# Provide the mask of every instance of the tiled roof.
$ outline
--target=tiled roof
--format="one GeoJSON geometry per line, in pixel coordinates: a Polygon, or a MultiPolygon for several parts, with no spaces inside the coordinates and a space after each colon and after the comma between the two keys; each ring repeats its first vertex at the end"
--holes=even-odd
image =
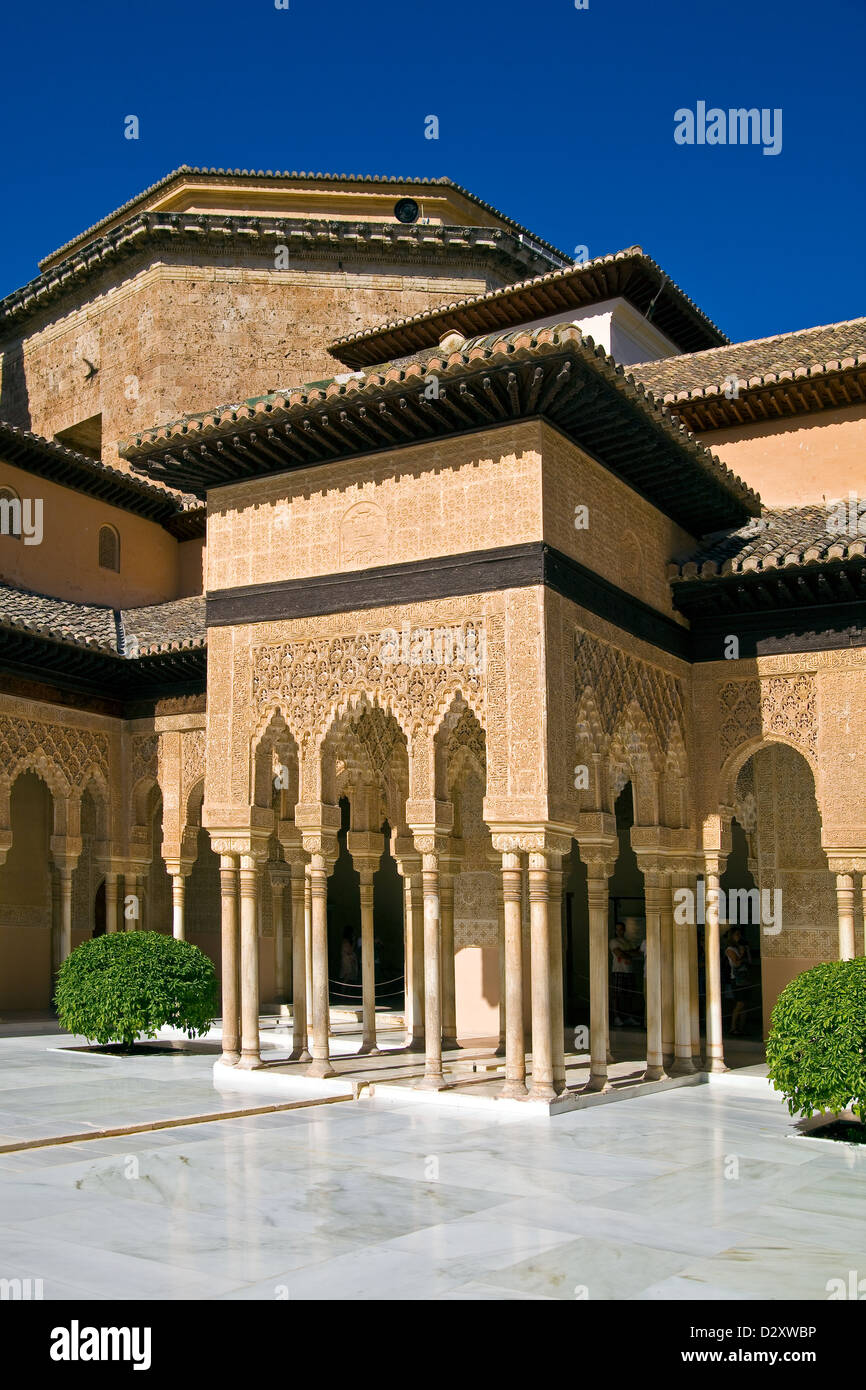
{"type": "Polygon", "coordinates": [[[812,328],[629,366],[629,371],[660,399],[668,405],[697,396],[724,395],[729,380],[735,376],[742,391],[751,386],[775,383],[784,378],[803,379],[812,372],[821,373],[849,366],[866,365],[866,317],[812,328]]]}
{"type": "Polygon", "coordinates": [[[345,336],[331,344],[332,355],[352,366],[362,366],[434,345],[446,330],[476,335],[561,312],[565,321],[570,311],[623,293],[644,313],[657,295],[652,321],[682,347],[727,343],[726,336],[639,245],[528,279],[512,285],[431,308],[345,336]]]}
{"type": "Polygon", "coordinates": [[[126,220],[109,226],[105,232],[59,261],[52,261],[38,277],[0,300],[0,323],[24,318],[66,296],[71,290],[115,264],[144,253],[220,257],[257,254],[272,272],[274,237],[287,245],[292,256],[315,256],[334,261],[347,257],[392,263],[395,259],[418,268],[419,258],[449,264],[456,258],[507,280],[546,270],[554,256],[536,239],[509,227],[463,226],[350,219],[303,218],[253,214],[194,213],[144,209],[132,212],[126,220]]]}
{"type": "Polygon", "coordinates": [[[0,583],[0,628],[14,629],[53,641],[94,650],[120,657],[130,654],[132,636],[138,638],[138,656],[204,647],[206,641],[204,596],[196,596],[155,605],[117,611],[105,606],[71,602],[0,583]]]}
{"type": "Polygon", "coordinates": [[[283,171],[214,168],[182,165],[177,168],[38,262],[40,269],[148,198],[167,187],[175,180],[188,175],[227,179],[236,178],[271,180],[275,182],[334,182],[421,187],[425,186],[450,188],[519,233],[529,236],[533,241],[565,262],[571,262],[569,258],[555,247],[465,188],[446,177],[423,178],[411,177],[283,171]]]}
{"type": "Polygon", "coordinates": [[[141,655],[204,646],[206,641],[205,612],[205,600],[202,594],[158,604],[122,610],[121,616],[127,648],[132,637],[137,637],[141,655]]]}
{"type": "Polygon", "coordinates": [[[831,512],[827,506],[810,506],[781,509],[767,509],[738,530],[705,538],[699,549],[674,561],[669,574],[673,582],[765,571],[854,559],[866,556],[866,536],[836,534],[831,528],[831,512]]]}
{"type": "Polygon", "coordinates": [[[156,480],[145,479],[128,471],[79,453],[55,441],[18,428],[0,419],[0,460],[159,523],[180,538],[205,533],[205,511],[199,499],[156,480]]]}
{"type": "Polygon", "coordinates": [[[712,517],[722,524],[759,510],[757,494],[679,423],[579,328],[566,324],[451,342],[403,361],[226,406],[144,431],[119,447],[135,468],[200,491],[250,477],[403,445],[537,415],[550,420],[684,525],[693,535],[705,532],[712,517]],[[429,399],[424,386],[432,375],[440,383],[437,399],[429,399]],[[632,435],[644,435],[638,457],[632,435]],[[620,416],[620,429],[611,423],[612,411],[620,416]]]}

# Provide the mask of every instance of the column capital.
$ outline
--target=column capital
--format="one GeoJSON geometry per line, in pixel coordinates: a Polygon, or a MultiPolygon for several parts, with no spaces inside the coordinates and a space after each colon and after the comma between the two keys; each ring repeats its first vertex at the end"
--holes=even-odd
{"type": "Polygon", "coordinates": [[[405,810],[406,824],[416,841],[419,836],[430,837],[448,837],[453,833],[454,823],[454,810],[451,801],[428,799],[421,800],[407,800],[405,810]]]}
{"type": "Polygon", "coordinates": [[[562,857],[571,853],[572,837],[570,827],[556,823],[511,822],[489,822],[494,849],[501,853],[532,853],[562,857]]]}
{"type": "Polygon", "coordinates": [[[83,848],[83,840],[81,836],[52,835],[50,839],[50,849],[53,861],[57,868],[63,871],[72,871],[76,866],[83,848]]]}
{"type": "Polygon", "coordinates": [[[249,857],[263,860],[267,858],[270,833],[262,828],[255,828],[248,827],[243,830],[223,827],[210,827],[209,832],[212,850],[216,854],[249,857]]]}
{"type": "Polygon", "coordinates": [[[181,877],[186,878],[191,874],[193,867],[193,861],[182,859],[172,858],[164,859],[167,874],[172,878],[181,877]]]}
{"type": "Polygon", "coordinates": [[[703,856],[703,872],[707,875],[711,875],[719,877],[724,873],[727,860],[727,853],[714,850],[705,850],[703,856]]]}
{"type": "Polygon", "coordinates": [[[347,849],[356,869],[369,868],[368,861],[372,861],[374,869],[377,867],[385,848],[384,835],[378,832],[349,830],[347,834],[347,849]]]}
{"type": "Polygon", "coordinates": [[[852,875],[858,873],[866,873],[866,849],[859,850],[847,848],[824,847],[830,872],[836,875],[852,875]]]}

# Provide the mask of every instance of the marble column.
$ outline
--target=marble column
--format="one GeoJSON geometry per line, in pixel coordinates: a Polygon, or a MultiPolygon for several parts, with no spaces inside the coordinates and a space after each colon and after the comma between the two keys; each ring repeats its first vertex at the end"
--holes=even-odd
{"type": "Polygon", "coordinates": [[[504,924],[505,1021],[505,1085],[501,1093],[504,1098],[523,1098],[526,1094],[526,1067],[523,993],[524,989],[522,904],[523,898],[523,859],[520,853],[503,849],[501,874],[504,924]]]}
{"type": "Polygon", "coordinates": [[[59,963],[61,964],[72,953],[72,909],[73,867],[67,864],[59,865],[60,899],[59,963]]]}
{"type": "Polygon", "coordinates": [[[661,933],[661,1000],[662,1022],[662,1046],[663,1064],[667,1069],[673,1065],[675,1058],[674,948],[672,900],[670,890],[669,877],[666,873],[662,888],[661,913],[660,927],[661,933]]]}
{"type": "Polygon", "coordinates": [[[242,854],[240,864],[240,915],[241,921],[240,938],[241,1017],[242,1029],[241,1056],[238,1065],[240,1069],[255,1069],[261,1066],[259,1025],[259,965],[258,898],[260,871],[256,857],[242,854]]]}
{"type": "Polygon", "coordinates": [[[293,1037],[291,1059],[304,1062],[312,1060],[308,1048],[308,1029],[307,1024],[308,996],[307,992],[308,960],[305,904],[307,879],[305,863],[299,854],[291,863],[292,1005],[293,1037]]]}
{"type": "Polygon", "coordinates": [[[324,851],[313,848],[311,852],[310,873],[310,884],[312,919],[312,974],[313,1002],[312,1061],[308,1070],[309,1075],[320,1078],[332,1077],[337,1074],[331,1064],[329,1045],[330,1010],[329,991],[329,962],[327,920],[327,882],[330,866],[324,851]]]}
{"type": "Polygon", "coordinates": [[[185,876],[181,873],[172,874],[172,933],[175,940],[185,940],[185,876]]]}
{"type": "Polygon", "coordinates": [[[562,913],[562,900],[563,872],[560,860],[553,860],[549,872],[550,898],[550,991],[552,1030],[552,1058],[553,1086],[556,1093],[561,1095],[566,1089],[564,1030],[563,934],[562,913]]]}
{"type": "Polygon", "coordinates": [[[105,894],[106,934],[116,933],[118,929],[118,901],[119,875],[113,871],[107,871],[105,875],[105,894]]]}
{"type": "Polygon", "coordinates": [[[305,990],[307,1017],[306,1024],[308,1038],[311,1037],[313,1024],[313,966],[311,866],[307,861],[304,871],[304,914],[306,986],[305,990]]]}
{"type": "Polygon", "coordinates": [[[706,1037],[707,1069],[711,1072],[722,1072],[727,1070],[725,1063],[722,1027],[721,958],[719,912],[719,900],[720,878],[724,868],[724,855],[709,854],[705,856],[705,963],[706,988],[706,1037]]]}
{"type": "Polygon", "coordinates": [[[689,932],[688,943],[689,977],[689,1005],[692,1055],[696,1070],[701,1068],[702,1061],[700,1026],[699,968],[697,923],[689,932]]]}
{"type": "Polygon", "coordinates": [[[586,864],[589,925],[590,1025],[590,1075],[587,1087],[589,1091],[605,1092],[609,1090],[608,1069],[609,1009],[609,895],[608,882],[614,864],[604,859],[590,859],[581,851],[581,856],[586,864]]]}
{"type": "Polygon", "coordinates": [[[665,892],[664,874],[660,871],[651,869],[644,871],[646,924],[646,955],[645,959],[647,1027],[646,1056],[647,1064],[643,1079],[649,1081],[661,1080],[665,1076],[663,1060],[662,1031],[662,939],[661,924],[665,892]]]}
{"type": "Polygon", "coordinates": [[[234,853],[221,853],[220,858],[221,905],[221,964],[222,986],[222,1050],[221,1063],[228,1065],[238,1064],[240,1057],[240,1018],[238,896],[238,856],[234,853]]]}
{"type": "Polygon", "coordinates": [[[359,869],[360,887],[362,1002],[362,1042],[360,1051],[364,1056],[378,1052],[377,1043],[375,979],[374,898],[374,871],[369,866],[359,869]]]}
{"type": "Polygon", "coordinates": [[[498,868],[496,898],[497,908],[499,981],[500,990],[499,999],[499,1040],[495,1055],[504,1057],[506,1053],[506,960],[505,937],[505,915],[500,856],[496,856],[498,868]]]}
{"type": "MultiPolygon", "coordinates": [[[[362,1039],[359,1056],[377,1053],[374,911],[374,876],[379,867],[384,849],[384,837],[378,832],[350,829],[347,836],[347,849],[359,878],[361,928],[362,1039]]],[[[374,817],[368,806],[366,810],[368,824],[374,817]]]]}
{"type": "Polygon", "coordinates": [[[692,1052],[690,942],[696,933],[694,918],[694,890],[692,886],[691,911],[687,902],[677,901],[677,891],[690,887],[688,874],[675,872],[670,875],[669,885],[673,934],[674,1007],[675,1055],[670,1075],[684,1075],[693,1074],[695,1070],[692,1052]]]}
{"type": "Polygon", "coordinates": [[[452,867],[453,861],[449,861],[449,867],[440,871],[441,943],[442,1014],[442,1045],[445,1050],[458,1049],[456,1010],[456,983],[454,937],[454,888],[455,874],[452,867]]]}
{"type": "Polygon", "coordinates": [[[424,1076],[417,1084],[420,1089],[441,1090],[445,1084],[442,1062],[442,995],[441,972],[441,921],[439,867],[440,849],[437,836],[416,836],[416,848],[422,857],[424,976],[425,1063],[424,1076]]]}
{"type": "Polygon", "coordinates": [[[269,872],[271,889],[272,919],[274,942],[275,1000],[278,1009],[289,1002],[289,981],[291,970],[292,942],[285,929],[284,872],[281,866],[272,866],[269,872]]]}
{"type": "Polygon", "coordinates": [[[854,878],[852,874],[836,872],[835,880],[838,924],[839,959],[844,960],[852,959],[856,956],[854,909],[854,878]]]}
{"type": "Polygon", "coordinates": [[[532,1083],[528,1099],[547,1102],[557,1095],[553,1085],[553,1048],[552,1035],[553,1021],[551,981],[550,865],[546,851],[529,851],[530,942],[532,1019],[532,1083]]]}

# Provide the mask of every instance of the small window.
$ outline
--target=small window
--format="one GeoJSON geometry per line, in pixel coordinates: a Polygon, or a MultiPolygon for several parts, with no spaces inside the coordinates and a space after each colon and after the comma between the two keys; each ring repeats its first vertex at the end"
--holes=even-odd
{"type": "Polygon", "coordinates": [[[105,525],[100,528],[99,535],[99,567],[119,572],[120,566],[120,541],[119,534],[113,526],[105,525]]]}
{"type": "Polygon", "coordinates": [[[0,535],[7,536],[17,539],[21,539],[21,501],[17,493],[10,486],[1,486],[0,491],[0,535]]]}

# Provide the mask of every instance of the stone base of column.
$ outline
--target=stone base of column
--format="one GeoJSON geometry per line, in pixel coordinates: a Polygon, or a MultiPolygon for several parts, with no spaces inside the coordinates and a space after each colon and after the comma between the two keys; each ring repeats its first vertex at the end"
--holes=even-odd
{"type": "Polygon", "coordinates": [[[449,1084],[442,1075],[426,1075],[415,1083],[415,1089],[421,1090],[438,1091],[446,1089],[449,1084]]]}
{"type": "Polygon", "coordinates": [[[409,1038],[406,1044],[406,1050],[415,1053],[422,1053],[426,1052],[426,1048],[425,1041],[423,1037],[414,1036],[409,1038]]]}
{"type": "Polygon", "coordinates": [[[543,1084],[541,1085],[533,1085],[524,1099],[528,1102],[539,1102],[548,1103],[557,1098],[557,1093],[552,1084],[543,1084]]]}
{"type": "Polygon", "coordinates": [[[290,1053],[289,1060],[307,1063],[313,1060],[308,1048],[304,1047],[305,1048],[295,1049],[290,1053]]]}
{"type": "Polygon", "coordinates": [[[360,1056],[369,1056],[378,1055],[381,1051],[374,1041],[363,1041],[357,1055],[360,1056]]]}
{"type": "Polygon", "coordinates": [[[504,1057],[506,1054],[506,1048],[504,1040],[502,1040],[497,1047],[493,1055],[496,1057],[504,1057]]]}
{"type": "Polygon", "coordinates": [[[646,1068],[641,1079],[644,1081],[656,1081],[668,1079],[667,1074],[663,1066],[653,1065],[646,1068]]]}
{"type": "Polygon", "coordinates": [[[251,1070],[261,1068],[262,1064],[261,1058],[259,1054],[251,1052],[242,1052],[240,1059],[237,1063],[238,1070],[251,1070]]]}
{"type": "Polygon", "coordinates": [[[443,1036],[442,1041],[442,1046],[443,1050],[460,1050],[460,1045],[456,1037],[457,1036],[443,1036]]]}
{"type": "Polygon", "coordinates": [[[338,1074],[332,1067],[329,1059],[313,1059],[306,1073],[308,1076],[320,1079],[335,1078],[338,1074]]]}
{"type": "Polygon", "coordinates": [[[730,1069],[721,1058],[709,1058],[705,1067],[708,1072],[717,1074],[726,1072],[730,1069]]]}
{"type": "Polygon", "coordinates": [[[591,1075],[584,1089],[588,1092],[599,1093],[606,1093],[611,1090],[611,1085],[607,1076],[595,1075],[591,1075]]]}
{"type": "Polygon", "coordinates": [[[498,1093],[499,1098],[523,1100],[527,1095],[527,1090],[525,1084],[519,1081],[506,1081],[502,1090],[498,1093]]]}
{"type": "Polygon", "coordinates": [[[697,1069],[692,1058],[675,1058],[669,1069],[669,1075],[672,1077],[695,1074],[697,1069]]]}
{"type": "Polygon", "coordinates": [[[236,1066],[240,1060],[240,1053],[236,1051],[230,1052],[224,1052],[221,1055],[219,1060],[222,1065],[231,1066],[236,1066]]]}

